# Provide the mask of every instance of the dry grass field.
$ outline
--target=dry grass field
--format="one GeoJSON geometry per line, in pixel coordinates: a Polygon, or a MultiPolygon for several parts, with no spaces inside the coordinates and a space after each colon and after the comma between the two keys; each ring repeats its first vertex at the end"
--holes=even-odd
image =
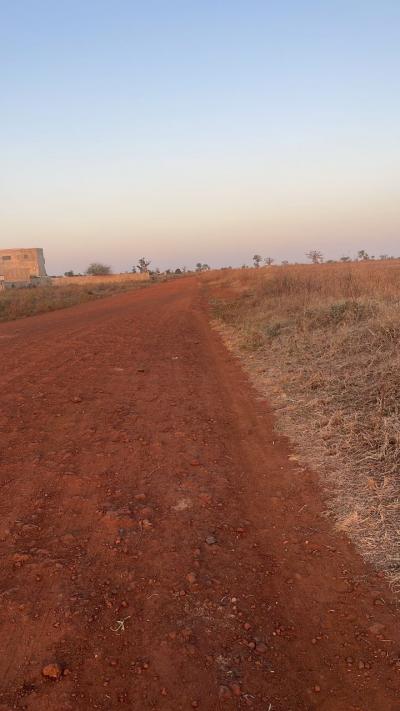
{"type": "Polygon", "coordinates": [[[61,278],[56,284],[29,289],[16,289],[0,290],[0,321],[9,321],[41,313],[49,312],[128,290],[142,288],[150,283],[148,280],[117,279],[108,277],[102,279],[98,278],[85,277],[86,281],[73,283],[73,279],[61,278]]]}
{"type": "Polygon", "coordinates": [[[281,427],[297,444],[300,461],[310,463],[321,472],[326,489],[329,512],[334,516],[338,527],[350,534],[365,557],[379,569],[385,571],[396,588],[400,588],[400,556],[398,542],[400,519],[400,471],[400,261],[390,261],[341,264],[301,265],[215,272],[206,276],[216,319],[228,344],[240,354],[256,385],[264,391],[276,406],[281,427]]]}

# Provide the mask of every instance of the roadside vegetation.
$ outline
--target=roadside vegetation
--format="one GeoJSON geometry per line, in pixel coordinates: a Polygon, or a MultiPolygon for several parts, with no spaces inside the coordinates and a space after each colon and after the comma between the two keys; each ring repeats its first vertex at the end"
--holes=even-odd
{"type": "Polygon", "coordinates": [[[0,322],[9,321],[33,315],[61,309],[128,290],[137,289],[149,285],[150,281],[139,281],[135,282],[126,280],[119,281],[115,280],[102,282],[97,280],[93,283],[83,284],[50,285],[34,288],[12,289],[0,290],[0,322]]]}
{"type": "Polygon", "coordinates": [[[394,586],[400,590],[400,554],[398,545],[400,516],[400,260],[346,262],[321,265],[318,254],[310,265],[268,266],[262,268],[219,271],[205,275],[217,325],[229,346],[240,354],[254,382],[276,406],[279,427],[296,443],[300,461],[309,463],[321,473],[327,494],[327,505],[339,528],[351,536],[364,556],[374,565],[388,574],[394,586]]]}

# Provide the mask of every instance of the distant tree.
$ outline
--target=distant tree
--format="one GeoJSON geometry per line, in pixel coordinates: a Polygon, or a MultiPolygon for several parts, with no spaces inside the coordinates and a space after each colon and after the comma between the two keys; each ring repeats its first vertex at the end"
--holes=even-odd
{"type": "Polygon", "coordinates": [[[337,262],[333,259],[328,259],[326,263],[329,264],[333,264],[337,262]]]}
{"type": "Polygon", "coordinates": [[[137,273],[137,269],[136,266],[133,266],[131,270],[131,273],[137,273]]]}
{"type": "Polygon", "coordinates": [[[262,256],[258,254],[255,254],[253,257],[253,263],[255,268],[259,268],[262,261],[262,256]]]}
{"type": "Polygon", "coordinates": [[[384,254],[383,255],[379,255],[379,259],[382,260],[386,260],[390,258],[388,255],[384,254]]]}
{"type": "Polygon", "coordinates": [[[90,264],[88,268],[86,270],[86,274],[95,276],[100,275],[110,275],[112,272],[111,267],[107,265],[101,263],[97,263],[95,262],[90,264]]]}
{"type": "Polygon", "coordinates": [[[357,254],[359,260],[368,261],[370,258],[368,254],[365,250],[361,249],[363,250],[359,250],[357,254]]]}
{"type": "Polygon", "coordinates": [[[287,265],[289,264],[289,261],[287,260],[282,260],[281,264],[286,266],[287,265]]]}
{"type": "Polygon", "coordinates": [[[265,258],[264,259],[264,264],[268,266],[272,265],[275,260],[271,257],[267,257],[265,258]]]}
{"type": "Polygon", "coordinates": [[[341,262],[345,263],[351,261],[349,256],[342,256],[340,259],[341,262]]]}
{"type": "Polygon", "coordinates": [[[68,277],[72,277],[74,276],[74,272],[73,270],[69,270],[64,273],[64,276],[68,277]]]}
{"type": "Polygon", "coordinates": [[[306,257],[314,264],[318,264],[323,262],[323,254],[318,250],[313,249],[315,250],[310,250],[307,254],[306,252],[306,257]]]}
{"type": "Polygon", "coordinates": [[[137,267],[136,267],[139,272],[142,273],[147,273],[149,270],[149,265],[151,264],[151,260],[148,259],[144,257],[141,257],[138,261],[137,267]]]}
{"type": "Polygon", "coordinates": [[[195,270],[196,268],[196,272],[201,272],[210,270],[210,266],[208,264],[197,262],[196,265],[195,270]]]}
{"type": "Polygon", "coordinates": [[[180,268],[176,268],[175,270],[175,274],[178,274],[176,275],[182,274],[182,270],[180,268]]]}

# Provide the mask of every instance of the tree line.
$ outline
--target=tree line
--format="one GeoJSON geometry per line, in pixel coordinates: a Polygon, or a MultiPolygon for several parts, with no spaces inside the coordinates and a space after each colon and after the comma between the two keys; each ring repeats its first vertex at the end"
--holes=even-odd
{"type": "MultiPolygon", "coordinates": [[[[185,266],[174,268],[168,268],[163,272],[157,267],[154,269],[150,269],[151,260],[146,257],[142,257],[138,259],[137,264],[132,267],[129,273],[147,273],[151,275],[158,275],[162,273],[169,274],[176,274],[176,275],[195,272],[202,272],[210,270],[210,266],[206,263],[197,262],[194,270],[189,269],[185,266]]],[[[90,276],[105,276],[113,274],[111,266],[100,262],[92,262],[85,271],[84,274],[90,276]]],[[[65,277],[82,276],[82,274],[76,274],[73,270],[69,270],[64,273],[65,277]]]]}

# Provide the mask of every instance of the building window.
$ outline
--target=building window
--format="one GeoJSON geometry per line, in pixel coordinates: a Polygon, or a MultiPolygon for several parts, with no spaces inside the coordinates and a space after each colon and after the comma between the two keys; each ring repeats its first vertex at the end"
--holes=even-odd
{"type": "Polygon", "coordinates": [[[24,259],[29,259],[29,255],[28,254],[24,254],[24,259]]]}
{"type": "Polygon", "coordinates": [[[11,256],[2,256],[2,260],[5,261],[11,260],[11,256]]]}

